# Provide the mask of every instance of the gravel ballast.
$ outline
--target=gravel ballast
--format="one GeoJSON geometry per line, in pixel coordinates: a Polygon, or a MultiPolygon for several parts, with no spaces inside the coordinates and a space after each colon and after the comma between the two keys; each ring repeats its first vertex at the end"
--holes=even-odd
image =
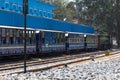
{"type": "Polygon", "coordinates": [[[112,60],[114,61],[102,62],[92,62],[87,64],[83,64],[78,66],[72,67],[67,67],[55,69],[46,70],[44,71],[34,72],[30,72],[23,74],[24,73],[19,74],[15,74],[7,75],[0,76],[0,80],[120,80],[120,60],[112,60]]]}

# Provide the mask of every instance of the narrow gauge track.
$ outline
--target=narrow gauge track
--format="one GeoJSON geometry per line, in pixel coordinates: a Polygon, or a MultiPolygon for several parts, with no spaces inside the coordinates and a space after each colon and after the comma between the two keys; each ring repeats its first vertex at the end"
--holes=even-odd
{"type": "MultiPolygon", "coordinates": [[[[39,66],[42,65],[53,63],[59,62],[59,63],[63,61],[71,60],[85,57],[89,57],[91,55],[102,55],[100,56],[96,56],[98,57],[102,57],[105,55],[103,53],[106,51],[101,51],[99,52],[93,52],[84,54],[70,55],[65,56],[61,57],[47,59],[41,60],[37,59],[39,60],[28,61],[27,64],[27,68],[30,67],[38,66],[39,64],[39,66]]],[[[19,71],[19,69],[23,69],[23,67],[24,67],[22,62],[18,63],[17,63],[2,65],[0,65],[0,73],[4,73],[3,72],[7,73],[7,71],[9,71],[9,74],[14,73],[19,73],[23,72],[23,70],[19,71]],[[17,72],[10,72],[10,71],[14,70],[17,72]]],[[[30,69],[27,71],[35,71],[43,69],[48,69],[53,67],[65,65],[64,63],[62,64],[57,64],[53,66],[39,69],[30,69]]],[[[110,51],[117,54],[118,53],[120,53],[120,51],[118,50],[114,50],[116,51],[110,51]]],[[[85,59],[80,60],[78,61],[82,61],[90,59],[91,58],[87,58],[85,59]]],[[[67,62],[70,63],[74,63],[72,62],[67,62]]],[[[115,54],[110,54],[113,55],[115,54]]],[[[77,62],[76,60],[75,62],[77,62]]]]}
{"type": "MultiPolygon", "coordinates": [[[[105,52],[106,51],[102,51],[98,53],[98,52],[87,53],[83,54],[71,55],[61,56],[63,57],[52,58],[40,60],[38,59],[39,60],[27,61],[27,65],[32,65],[33,62],[35,65],[40,64],[53,63],[53,61],[58,61],[58,59],[59,59],[63,60],[65,57],[66,60],[69,59],[79,58],[84,57],[91,55],[95,54],[93,55],[100,54],[101,54],[105,52]],[[40,63],[39,64],[39,62],[40,62],[40,63]]],[[[23,65],[23,61],[21,62],[16,63],[4,64],[0,64],[0,70],[1,72],[2,68],[7,67],[13,67],[17,66],[22,67],[23,65]]],[[[6,70],[7,70],[7,69],[6,68],[6,70]]]]}

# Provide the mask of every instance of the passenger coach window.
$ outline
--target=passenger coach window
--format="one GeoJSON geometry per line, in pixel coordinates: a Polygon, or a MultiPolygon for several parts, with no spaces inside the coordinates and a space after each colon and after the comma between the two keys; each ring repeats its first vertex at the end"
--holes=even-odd
{"type": "Polygon", "coordinates": [[[45,44],[45,39],[44,32],[41,32],[41,36],[42,40],[41,38],[42,42],[41,40],[42,44],[45,44]]]}
{"type": "Polygon", "coordinates": [[[13,38],[14,44],[18,43],[16,41],[17,30],[13,30],[13,38]]]}
{"type": "Polygon", "coordinates": [[[9,39],[9,43],[12,44],[14,43],[13,36],[13,31],[14,30],[10,29],[9,34],[10,35],[9,39]]]}
{"type": "Polygon", "coordinates": [[[10,45],[9,44],[9,37],[10,33],[9,35],[9,29],[7,29],[5,30],[6,34],[6,44],[10,45]]]}
{"type": "Polygon", "coordinates": [[[20,30],[20,34],[19,32],[20,36],[20,44],[23,44],[24,38],[23,40],[24,32],[23,30],[20,30]]]}
{"type": "Polygon", "coordinates": [[[60,36],[60,44],[63,44],[65,40],[65,38],[63,33],[61,33],[60,36]]]}
{"type": "Polygon", "coordinates": [[[35,31],[31,31],[31,39],[32,43],[35,43],[35,31]]]}
{"type": "MultiPolygon", "coordinates": [[[[26,31],[26,41],[28,45],[29,43],[29,31],[26,31]]],[[[23,37],[24,37],[24,36],[23,35],[23,37]]]]}
{"type": "Polygon", "coordinates": [[[5,29],[2,29],[2,44],[6,44],[6,36],[5,29]]]}
{"type": "Polygon", "coordinates": [[[31,38],[32,31],[29,31],[29,41],[31,45],[32,43],[32,36],[31,38]]]}
{"type": "Polygon", "coordinates": [[[64,34],[60,33],[56,33],[56,40],[55,38],[56,42],[55,40],[56,44],[63,44],[65,40],[64,39],[64,34]]]}
{"type": "Polygon", "coordinates": [[[0,27],[0,47],[2,43],[2,32],[0,27]]]}
{"type": "Polygon", "coordinates": [[[17,31],[16,39],[17,38],[16,40],[17,44],[20,44],[20,31],[19,30],[15,30],[17,31]]]}

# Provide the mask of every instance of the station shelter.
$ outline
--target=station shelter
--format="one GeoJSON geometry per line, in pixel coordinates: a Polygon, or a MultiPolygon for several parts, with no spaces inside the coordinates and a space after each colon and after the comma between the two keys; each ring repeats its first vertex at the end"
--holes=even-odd
{"type": "MultiPolygon", "coordinates": [[[[93,34],[94,32],[94,28],[91,26],[84,25],[80,24],[74,24],[69,22],[63,21],[58,20],[54,19],[54,15],[53,11],[56,7],[52,4],[48,4],[51,3],[50,0],[47,0],[50,2],[46,3],[45,4],[44,0],[28,0],[28,6],[27,23],[27,28],[42,29],[50,30],[54,30],[68,32],[73,32],[88,33],[93,34]]],[[[0,25],[5,26],[6,26],[23,27],[24,22],[23,7],[23,0],[0,0],[0,25]]]]}

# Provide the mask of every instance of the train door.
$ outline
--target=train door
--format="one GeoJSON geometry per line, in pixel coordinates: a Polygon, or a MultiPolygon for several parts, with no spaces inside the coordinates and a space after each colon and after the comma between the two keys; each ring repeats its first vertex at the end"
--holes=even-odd
{"type": "Polygon", "coordinates": [[[42,32],[37,31],[35,35],[36,35],[36,52],[38,53],[42,52],[42,32]]]}

